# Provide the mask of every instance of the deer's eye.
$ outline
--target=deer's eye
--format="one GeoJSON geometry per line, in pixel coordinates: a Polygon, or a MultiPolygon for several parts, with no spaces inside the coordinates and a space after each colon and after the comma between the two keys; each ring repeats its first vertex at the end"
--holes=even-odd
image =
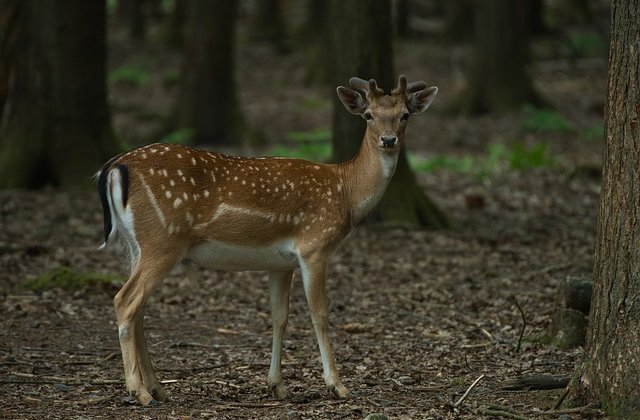
{"type": "Polygon", "coordinates": [[[364,116],[367,121],[371,121],[373,118],[372,114],[370,112],[366,112],[364,115],[364,116]]]}
{"type": "Polygon", "coordinates": [[[402,121],[407,121],[409,118],[410,114],[407,112],[406,112],[402,115],[401,120],[402,121]]]}

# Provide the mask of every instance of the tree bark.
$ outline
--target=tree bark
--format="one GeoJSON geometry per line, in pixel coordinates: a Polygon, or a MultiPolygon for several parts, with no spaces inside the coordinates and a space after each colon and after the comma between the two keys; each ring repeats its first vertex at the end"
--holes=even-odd
{"type": "Polygon", "coordinates": [[[175,128],[193,128],[193,140],[194,144],[225,145],[239,144],[243,127],[234,78],[234,45],[237,4],[235,0],[193,0],[187,3],[187,22],[185,30],[185,42],[182,69],[181,90],[175,115],[175,128]]]}
{"type": "Polygon", "coordinates": [[[106,13],[104,1],[68,0],[20,0],[18,13],[15,67],[9,89],[9,95],[0,132],[0,188],[34,188],[48,184],[60,186],[89,187],[92,183],[91,177],[104,161],[119,150],[112,132],[106,100],[105,71],[105,51],[106,13]]]}
{"type": "Polygon", "coordinates": [[[453,107],[470,114],[501,111],[517,108],[525,103],[542,104],[542,99],[534,89],[532,82],[526,71],[526,66],[528,59],[528,39],[527,2],[508,0],[485,0],[480,2],[475,2],[475,58],[467,83],[466,89],[462,91],[453,107]]]}
{"type": "MultiPolygon", "coordinates": [[[[393,69],[391,6],[389,0],[351,0],[347,2],[336,0],[331,0],[330,7],[332,50],[333,86],[345,85],[352,76],[368,79],[373,78],[388,92],[396,85],[393,69]]],[[[406,152],[402,150],[399,159],[396,172],[371,219],[378,221],[402,223],[419,226],[438,227],[448,226],[448,221],[444,215],[424,193],[418,184],[406,158],[406,152]]],[[[365,130],[364,121],[346,112],[334,93],[333,138],[333,161],[345,161],[355,156],[359,149],[365,130]]]]}
{"type": "Polygon", "coordinates": [[[584,361],[573,387],[577,399],[597,399],[612,418],[640,418],[640,186],[640,24],[640,0],[612,0],[612,32],[609,61],[609,75],[606,111],[603,177],[595,255],[593,295],[584,361]]]}

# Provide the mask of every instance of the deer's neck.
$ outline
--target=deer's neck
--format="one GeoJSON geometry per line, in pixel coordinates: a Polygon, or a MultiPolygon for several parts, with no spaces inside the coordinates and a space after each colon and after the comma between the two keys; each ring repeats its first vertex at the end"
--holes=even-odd
{"type": "Polygon", "coordinates": [[[400,150],[386,151],[380,150],[374,146],[374,142],[368,129],[367,129],[359,151],[355,158],[340,165],[340,171],[345,187],[344,191],[347,201],[350,205],[352,222],[357,223],[379,203],[395,171],[400,150]]]}

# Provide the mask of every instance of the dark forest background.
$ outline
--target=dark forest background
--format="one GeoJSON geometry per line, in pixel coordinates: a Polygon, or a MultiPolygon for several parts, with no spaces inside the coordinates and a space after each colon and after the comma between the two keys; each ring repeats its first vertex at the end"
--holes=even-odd
{"type": "Polygon", "coordinates": [[[122,265],[113,255],[96,253],[102,221],[93,176],[106,161],[119,152],[157,141],[179,143],[238,155],[293,156],[325,163],[352,158],[361,140],[365,124],[339,106],[334,90],[352,77],[373,78],[388,92],[401,73],[441,89],[426,116],[411,120],[395,177],[370,222],[348,237],[330,270],[334,329],[350,389],[360,390],[359,399],[337,404],[309,391],[314,352],[300,290],[295,297],[292,335],[299,350],[290,373],[301,401],[265,402],[253,358],[266,360],[269,340],[268,302],[257,273],[227,274],[207,271],[198,287],[186,283],[182,273],[172,273],[160,289],[150,321],[164,376],[174,381],[172,401],[160,409],[171,417],[194,405],[214,417],[234,413],[282,417],[298,411],[310,417],[359,417],[375,411],[411,417],[460,418],[531,416],[604,417],[595,400],[613,417],[637,419],[638,407],[638,298],[639,203],[640,7],[638,0],[95,0],[0,0],[0,333],[1,396],[0,417],[29,413],[35,418],[57,414],[55,406],[76,414],[135,417],[141,414],[121,402],[121,366],[116,362],[115,331],[107,322],[122,265]],[[568,390],[506,392],[508,378],[541,372],[573,380],[570,394],[583,408],[560,410],[568,390]],[[575,279],[594,291],[590,315],[562,306],[565,290],[575,279]],[[228,340],[234,350],[204,353],[205,340],[228,340]],[[481,372],[486,377],[463,405],[451,407],[481,372]],[[578,341],[565,345],[565,320],[578,321],[578,341]],[[99,388],[81,388],[87,377],[100,378],[99,388]],[[207,319],[182,328],[185,312],[194,320],[207,319]],[[96,350],[78,352],[78,342],[96,350]]]}

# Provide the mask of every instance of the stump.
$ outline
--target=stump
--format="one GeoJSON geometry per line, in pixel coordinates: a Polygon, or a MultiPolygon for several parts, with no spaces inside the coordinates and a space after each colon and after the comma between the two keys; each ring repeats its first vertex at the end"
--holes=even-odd
{"type": "Polygon", "coordinates": [[[592,289],[592,282],[581,278],[568,276],[558,289],[558,304],[552,316],[551,323],[548,330],[548,336],[553,344],[562,349],[567,349],[583,345],[585,344],[587,325],[587,318],[590,308],[592,289]]]}
{"type": "Polygon", "coordinates": [[[553,344],[562,350],[584,345],[586,336],[587,324],[587,319],[582,312],[574,309],[561,308],[557,308],[553,315],[549,329],[548,334],[553,344]]]}

